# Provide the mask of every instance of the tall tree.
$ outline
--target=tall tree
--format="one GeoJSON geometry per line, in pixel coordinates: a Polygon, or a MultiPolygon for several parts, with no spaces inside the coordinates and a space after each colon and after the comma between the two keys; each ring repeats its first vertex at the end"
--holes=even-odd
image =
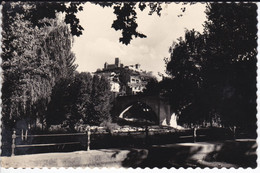
{"type": "Polygon", "coordinates": [[[88,111],[88,113],[92,116],[89,116],[88,122],[91,124],[95,124],[97,125],[104,121],[108,120],[110,117],[110,113],[112,97],[112,94],[110,90],[110,85],[107,79],[103,76],[94,75],[93,78],[92,90],[91,97],[91,107],[88,111]]]}
{"type": "Polygon", "coordinates": [[[252,3],[233,3],[229,4],[225,3],[220,4],[216,3],[209,3],[206,12],[208,20],[205,23],[205,27],[204,34],[194,37],[193,31],[188,31],[185,36],[185,40],[180,39],[176,45],[172,46],[170,51],[171,57],[167,64],[167,69],[172,77],[171,89],[176,105],[185,108],[180,112],[185,121],[195,122],[201,120],[209,120],[216,119],[216,115],[221,118],[222,124],[227,125],[250,126],[255,125],[256,117],[256,42],[257,23],[256,16],[256,4],[252,3]],[[182,104],[183,100],[187,102],[182,104]]]}
{"type": "Polygon", "coordinates": [[[76,73],[70,77],[63,78],[57,82],[53,89],[51,100],[48,106],[47,121],[48,126],[56,124],[62,124],[65,126],[69,126],[70,130],[73,130],[76,123],[79,122],[86,123],[89,117],[88,111],[90,108],[91,101],[92,83],[92,76],[88,73],[83,72],[81,73],[76,73]]]}
{"type": "Polygon", "coordinates": [[[205,74],[211,75],[207,77],[208,81],[208,85],[212,85],[217,86],[218,90],[214,90],[220,95],[215,99],[219,101],[218,109],[226,123],[243,126],[244,125],[255,125],[256,119],[256,72],[257,24],[257,11],[256,13],[257,5],[254,3],[232,3],[230,4],[226,3],[222,4],[212,3],[207,6],[206,12],[208,20],[205,24],[205,31],[208,35],[207,47],[210,48],[207,59],[208,65],[205,74]],[[249,123],[244,123],[245,119],[249,123]]]}
{"type": "Polygon", "coordinates": [[[203,53],[205,50],[204,36],[197,32],[193,30],[189,31],[186,31],[185,38],[180,38],[178,43],[174,43],[169,49],[170,55],[170,59],[166,59],[167,67],[167,71],[171,76],[172,79],[165,81],[161,83],[162,87],[169,91],[167,94],[173,95],[171,101],[175,108],[176,113],[179,114],[183,109],[192,104],[194,104],[194,101],[198,95],[203,83],[202,74],[202,69],[204,61],[203,60],[203,53]],[[167,83],[170,83],[171,87],[167,86],[167,83]]]}
{"type": "Polygon", "coordinates": [[[72,38],[68,27],[55,19],[44,19],[38,22],[48,24],[41,28],[34,26],[32,22],[25,17],[26,13],[26,9],[30,9],[34,7],[18,4],[20,3],[14,3],[9,6],[4,6],[3,13],[4,17],[3,38],[3,52],[2,57],[3,61],[2,65],[4,77],[4,81],[2,89],[3,93],[2,97],[3,101],[3,117],[7,120],[16,120],[22,118],[43,117],[46,110],[47,103],[49,102],[52,88],[59,79],[61,77],[71,74],[75,69],[75,65],[73,65],[75,58],[71,52],[72,38]],[[24,14],[22,13],[12,12],[18,9],[25,12],[24,14]]]}
{"type": "Polygon", "coordinates": [[[81,124],[98,125],[104,121],[110,119],[111,99],[112,94],[110,90],[110,85],[106,78],[103,76],[94,75],[93,78],[90,73],[81,72],[83,73],[76,73],[73,78],[65,78],[60,80],[54,88],[52,94],[51,101],[48,107],[47,121],[48,125],[57,124],[62,124],[66,126],[69,126],[70,130],[74,130],[75,124],[81,124]]]}

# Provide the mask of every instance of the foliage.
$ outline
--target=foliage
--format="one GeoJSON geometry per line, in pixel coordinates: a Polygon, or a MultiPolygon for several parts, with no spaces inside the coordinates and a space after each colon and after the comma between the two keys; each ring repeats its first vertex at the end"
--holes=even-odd
{"type": "Polygon", "coordinates": [[[72,74],[76,67],[73,63],[75,59],[74,55],[71,51],[72,39],[70,32],[67,25],[61,23],[56,19],[44,19],[38,22],[41,23],[49,23],[41,28],[34,26],[32,22],[25,17],[28,8],[34,8],[31,6],[26,6],[26,4],[12,3],[5,3],[3,7],[3,43],[2,64],[4,79],[2,90],[3,110],[3,118],[7,121],[11,121],[26,118],[32,119],[39,118],[43,121],[46,108],[52,92],[52,88],[59,79],[72,74]],[[13,11],[23,11],[26,13],[18,13],[13,11]]]}
{"type": "MultiPolygon", "coordinates": [[[[65,14],[64,22],[70,25],[70,30],[72,35],[79,36],[82,34],[83,27],[79,24],[79,20],[76,16],[76,13],[83,10],[83,7],[81,6],[82,2],[81,3],[77,2],[63,3],[65,2],[4,2],[3,5],[3,9],[8,9],[8,16],[12,17],[10,16],[22,15],[25,20],[31,21],[31,22],[34,28],[36,26],[40,28],[46,26],[44,25],[49,25],[47,21],[47,23],[43,22],[41,22],[43,18],[52,19],[56,19],[56,15],[60,12],[65,14]]],[[[9,21],[10,23],[14,20],[3,22],[4,25],[8,25],[9,21]]]]}
{"type": "MultiPolygon", "coordinates": [[[[70,118],[68,114],[68,113],[71,109],[71,105],[76,101],[76,95],[71,95],[71,84],[73,81],[73,79],[69,78],[64,78],[59,80],[52,89],[52,92],[50,101],[48,105],[47,106],[46,118],[46,122],[48,126],[51,125],[60,124],[68,118],[70,118]]],[[[67,126],[69,124],[64,124],[64,126],[67,126]]]]}
{"type": "Polygon", "coordinates": [[[203,59],[202,59],[204,48],[204,40],[203,36],[199,33],[193,30],[189,31],[186,31],[185,37],[183,40],[181,37],[179,43],[174,43],[170,49],[170,60],[167,64],[167,69],[168,73],[172,76],[172,80],[173,90],[169,94],[174,94],[173,104],[177,113],[177,114],[185,107],[192,103],[197,96],[198,91],[201,87],[203,81],[201,72],[203,64],[203,59]]]}
{"type": "MultiPolygon", "coordinates": [[[[80,25],[80,21],[76,15],[78,12],[83,10],[83,6],[84,2],[72,2],[68,3],[60,2],[27,2],[25,3],[19,2],[15,3],[26,8],[20,8],[16,6],[13,10],[9,12],[9,16],[14,16],[18,14],[24,14],[24,18],[32,22],[32,26],[44,27],[47,23],[38,22],[45,18],[51,19],[55,19],[57,13],[61,13],[65,14],[64,22],[70,26],[70,30],[72,35],[78,36],[82,35],[82,31],[85,29],[80,25]]],[[[118,40],[127,46],[131,41],[133,36],[136,37],[143,38],[147,37],[145,35],[137,31],[138,24],[136,23],[137,17],[137,9],[140,9],[142,11],[146,8],[150,9],[148,14],[151,15],[155,13],[160,16],[162,2],[150,2],[152,3],[137,2],[91,2],[101,6],[106,7],[113,8],[116,18],[113,22],[112,26],[116,31],[121,30],[122,32],[122,37],[118,40]]],[[[4,8],[12,8],[14,3],[4,2],[4,8]]]]}
{"type": "Polygon", "coordinates": [[[111,131],[115,130],[119,129],[120,126],[116,123],[112,123],[111,118],[110,120],[102,122],[100,125],[101,127],[105,127],[105,129],[109,132],[113,132],[111,131]]]}
{"type": "Polygon", "coordinates": [[[122,37],[118,40],[121,42],[126,45],[129,44],[130,40],[132,39],[132,35],[136,37],[138,37],[142,38],[146,37],[145,35],[137,32],[136,29],[138,25],[137,26],[136,20],[137,16],[136,18],[137,13],[135,11],[135,3],[124,3],[121,7],[121,5],[114,6],[114,13],[116,14],[117,18],[113,23],[112,26],[115,30],[122,30],[122,37]]]}
{"type": "Polygon", "coordinates": [[[91,108],[88,113],[93,116],[87,121],[91,124],[95,124],[97,125],[104,121],[108,119],[110,115],[111,103],[111,98],[110,85],[106,78],[103,76],[94,75],[93,78],[92,90],[91,97],[91,108]]]}
{"type": "Polygon", "coordinates": [[[206,76],[208,80],[208,85],[212,86],[216,86],[219,98],[217,98],[219,106],[215,108],[220,114],[226,123],[244,126],[255,126],[256,118],[256,71],[257,23],[257,6],[253,3],[240,3],[224,4],[221,6],[216,3],[208,5],[206,12],[208,19],[205,26],[205,32],[209,35],[207,45],[211,48],[209,52],[207,68],[204,73],[208,75],[213,74],[210,76],[206,76]],[[246,125],[245,122],[249,122],[246,125]]]}
{"type": "Polygon", "coordinates": [[[159,83],[156,78],[150,78],[147,83],[146,87],[143,92],[144,93],[140,93],[140,94],[149,95],[157,95],[160,91],[159,83]]]}
{"type": "Polygon", "coordinates": [[[51,101],[48,106],[47,123],[48,125],[55,124],[62,124],[67,127],[67,125],[70,129],[74,129],[75,124],[80,124],[99,125],[100,123],[109,119],[110,115],[109,113],[111,105],[111,98],[110,85],[106,79],[102,75],[101,77],[96,75],[92,77],[90,73],[81,72],[83,73],[77,73],[72,77],[65,79],[60,80],[53,89],[51,101]]]}
{"type": "Polygon", "coordinates": [[[220,51],[218,55],[223,55],[227,56],[226,60],[243,60],[247,56],[252,57],[256,55],[256,50],[257,44],[256,39],[257,27],[255,24],[257,23],[256,12],[257,8],[256,4],[252,3],[231,3],[233,4],[223,3],[225,4],[212,3],[207,6],[206,12],[208,20],[205,24],[205,32],[210,35],[210,40],[216,40],[213,42],[208,42],[208,44],[212,44],[212,48],[216,49],[211,51],[220,51]],[[233,55],[241,55],[239,57],[233,55]]]}
{"type": "Polygon", "coordinates": [[[204,34],[197,33],[193,30],[186,32],[184,39],[180,38],[178,43],[175,43],[170,49],[170,59],[166,59],[167,66],[167,70],[171,77],[168,81],[169,86],[164,86],[172,99],[172,103],[176,109],[177,114],[181,115],[179,121],[200,122],[206,120],[211,122],[216,117],[220,117],[223,125],[229,125],[248,126],[255,124],[256,118],[256,29],[256,5],[252,3],[236,3],[226,4],[210,3],[207,7],[206,13],[208,19],[205,23],[204,34]]]}
{"type": "Polygon", "coordinates": [[[110,2],[99,2],[95,4],[98,4],[103,7],[109,7],[114,9],[114,14],[116,15],[116,19],[114,20],[112,26],[110,26],[116,30],[116,31],[121,30],[122,32],[122,37],[119,38],[119,42],[121,42],[126,45],[130,43],[134,36],[135,38],[139,37],[140,38],[146,38],[146,35],[143,34],[137,31],[138,24],[137,23],[137,9],[139,9],[142,11],[146,8],[150,9],[148,14],[151,15],[155,13],[160,16],[161,14],[162,6],[161,8],[162,2],[153,2],[149,3],[139,2],[118,2],[114,3],[110,2]]]}
{"type": "MultiPolygon", "coordinates": [[[[11,11],[9,13],[10,16],[14,16],[18,14],[24,14],[23,17],[32,22],[32,26],[44,27],[47,23],[38,22],[45,18],[52,19],[56,19],[56,14],[60,12],[65,14],[64,22],[70,25],[70,30],[72,35],[78,36],[82,35],[82,30],[85,30],[80,24],[80,22],[76,15],[78,12],[83,10],[83,6],[84,2],[72,2],[68,3],[60,2],[28,2],[24,3],[20,2],[15,5],[20,4],[20,6],[24,6],[26,8],[20,8],[17,6],[11,11]]],[[[116,30],[122,30],[122,37],[118,40],[126,45],[129,44],[132,39],[132,36],[143,38],[147,36],[144,35],[136,31],[138,25],[136,21],[137,17],[136,9],[138,8],[143,11],[146,7],[150,7],[150,15],[155,12],[160,16],[161,7],[161,3],[150,3],[147,5],[145,3],[127,2],[108,3],[106,2],[98,2],[98,4],[103,7],[107,7],[114,8],[114,13],[117,19],[113,21],[112,27],[116,30]]],[[[4,8],[11,9],[14,4],[15,3],[3,2],[4,8]]]]}

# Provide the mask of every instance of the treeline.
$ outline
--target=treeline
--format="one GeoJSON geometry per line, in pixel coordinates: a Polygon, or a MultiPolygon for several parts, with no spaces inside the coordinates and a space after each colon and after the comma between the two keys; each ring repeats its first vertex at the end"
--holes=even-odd
{"type": "Polygon", "coordinates": [[[198,124],[202,125],[206,123],[219,126],[235,126],[256,129],[256,90],[257,34],[257,5],[254,3],[209,3],[206,9],[207,20],[204,24],[204,32],[200,33],[193,30],[187,30],[184,38],[179,38],[178,42],[174,42],[169,51],[170,57],[165,59],[167,72],[170,76],[159,83],[152,83],[146,92],[151,93],[161,92],[170,98],[171,103],[179,117],[179,123],[186,124],[198,124]]]}
{"type": "Polygon", "coordinates": [[[110,84],[104,76],[93,75],[84,72],[80,73],[75,72],[74,77],[70,77],[62,79],[61,81],[54,86],[50,101],[47,108],[47,114],[46,118],[47,124],[61,124],[65,127],[69,127],[69,129],[75,129],[75,126],[79,126],[84,124],[95,125],[100,125],[102,122],[111,120],[110,113],[111,104],[112,100],[112,94],[110,91],[110,84]]]}
{"type": "Polygon", "coordinates": [[[3,131],[9,131],[13,128],[34,128],[37,124],[42,124],[42,128],[46,128],[53,124],[63,124],[73,129],[73,125],[77,123],[85,123],[97,125],[109,118],[110,96],[110,86],[107,80],[100,76],[92,76],[88,73],[76,73],[75,56],[71,50],[73,41],[73,34],[76,35],[76,29],[70,28],[70,20],[76,20],[73,12],[81,7],[77,4],[73,4],[66,6],[62,3],[52,3],[8,2],[3,4],[3,21],[2,62],[1,66],[3,70],[2,99],[2,113],[3,131]],[[65,12],[66,16],[64,21],[59,12],[65,12]],[[20,124],[17,122],[24,120],[29,124],[20,124]]]}

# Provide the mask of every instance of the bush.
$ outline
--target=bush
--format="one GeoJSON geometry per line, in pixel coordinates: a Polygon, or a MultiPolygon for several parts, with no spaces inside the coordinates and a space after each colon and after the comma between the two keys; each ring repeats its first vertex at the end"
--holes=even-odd
{"type": "Polygon", "coordinates": [[[63,128],[61,124],[58,125],[51,125],[48,129],[48,133],[64,133],[68,131],[68,128],[64,127],[63,128]]]}
{"type": "Polygon", "coordinates": [[[105,128],[108,132],[112,132],[114,130],[118,129],[120,127],[117,123],[113,123],[110,121],[105,121],[101,123],[100,126],[105,128]]]}

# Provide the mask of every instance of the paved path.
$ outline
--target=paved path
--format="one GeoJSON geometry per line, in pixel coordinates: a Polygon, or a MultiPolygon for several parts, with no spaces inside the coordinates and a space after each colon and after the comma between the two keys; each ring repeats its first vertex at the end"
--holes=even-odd
{"type": "Polygon", "coordinates": [[[41,168],[42,167],[160,167],[203,167],[237,167],[241,166],[246,167],[253,167],[256,163],[256,144],[255,140],[241,140],[234,142],[235,141],[217,142],[211,142],[185,143],[161,145],[154,145],[144,149],[102,149],[98,150],[82,151],[63,153],[50,153],[40,154],[24,155],[8,157],[1,157],[1,166],[6,168],[11,167],[16,168],[20,167],[24,168],[35,167],[41,168]],[[242,160],[242,163],[238,162],[242,160]]]}
{"type": "MultiPolygon", "coordinates": [[[[106,166],[119,167],[121,166],[121,162],[126,158],[130,150],[114,149],[109,149],[105,150],[98,150],[82,151],[62,153],[48,153],[40,154],[22,155],[7,157],[1,157],[1,166],[6,168],[11,167],[16,168],[20,167],[24,168],[35,167],[49,167],[47,168],[54,167],[102,167],[106,166]]],[[[138,152],[140,150],[134,150],[138,152]]]]}

